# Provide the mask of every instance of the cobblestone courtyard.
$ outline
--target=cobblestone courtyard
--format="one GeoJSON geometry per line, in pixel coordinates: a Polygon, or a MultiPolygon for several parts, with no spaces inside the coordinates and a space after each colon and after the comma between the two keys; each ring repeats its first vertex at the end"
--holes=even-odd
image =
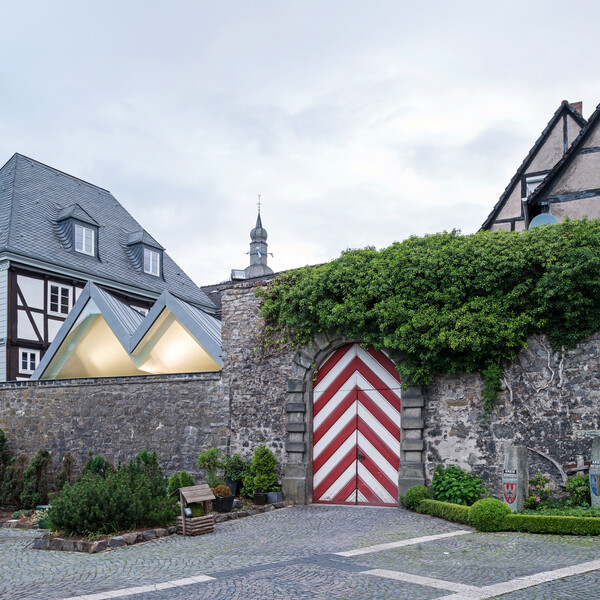
{"type": "Polygon", "coordinates": [[[0,598],[42,600],[132,598],[136,600],[246,600],[250,599],[301,600],[384,600],[482,599],[496,597],[506,600],[538,599],[596,600],[600,593],[600,540],[596,538],[557,537],[509,533],[487,534],[402,510],[364,507],[298,506],[216,525],[215,534],[191,538],[174,536],[94,555],[31,550],[36,531],[0,529],[0,598]]]}

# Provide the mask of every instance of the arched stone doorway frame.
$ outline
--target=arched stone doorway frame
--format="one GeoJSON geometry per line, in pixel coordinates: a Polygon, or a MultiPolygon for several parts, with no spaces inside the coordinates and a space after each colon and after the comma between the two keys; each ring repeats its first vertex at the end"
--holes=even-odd
{"type": "MultiPolygon", "coordinates": [[[[295,353],[290,377],[287,382],[286,414],[286,446],[287,460],[283,484],[285,498],[303,504],[312,503],[312,432],[313,382],[315,374],[328,357],[341,346],[354,343],[360,343],[360,341],[341,336],[318,334],[313,343],[300,349],[295,353]]],[[[423,435],[424,424],[423,413],[425,402],[423,387],[410,385],[401,390],[401,435],[400,466],[398,484],[400,495],[413,485],[424,485],[424,453],[425,449],[423,435]]]]}

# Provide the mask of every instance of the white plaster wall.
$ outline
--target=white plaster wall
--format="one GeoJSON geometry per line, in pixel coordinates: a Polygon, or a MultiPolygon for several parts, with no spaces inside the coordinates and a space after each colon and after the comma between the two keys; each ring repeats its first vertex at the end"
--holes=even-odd
{"type": "Polygon", "coordinates": [[[595,197],[576,200],[568,202],[551,204],[550,209],[551,214],[556,217],[558,221],[562,221],[567,216],[572,219],[580,219],[587,215],[590,218],[600,218],[600,197],[596,196],[595,197]]]}
{"type": "Polygon", "coordinates": [[[521,184],[519,180],[516,184],[512,192],[507,199],[504,205],[495,219],[502,219],[520,217],[521,215],[521,184]]]}
{"type": "MultiPolygon", "coordinates": [[[[20,290],[24,297],[25,301],[29,307],[44,310],[44,280],[27,277],[22,275],[17,275],[17,283],[20,290]]],[[[22,302],[18,298],[18,305],[22,307],[22,302]]]]}
{"type": "Polygon", "coordinates": [[[561,119],[552,129],[549,136],[538,152],[526,172],[535,172],[550,169],[563,157],[563,124],[561,119]]]}
{"type": "Polygon", "coordinates": [[[551,195],[561,194],[576,191],[600,188],[600,153],[595,153],[585,154],[576,156],[569,167],[551,191],[551,195]]]}
{"type": "Polygon", "coordinates": [[[585,148],[594,147],[600,146],[600,128],[596,126],[590,135],[583,147],[585,148]]]}
{"type": "Polygon", "coordinates": [[[505,230],[510,231],[511,227],[511,223],[495,223],[490,227],[490,231],[492,231],[505,230]]]}
{"type": "Polygon", "coordinates": [[[579,134],[581,130],[581,127],[572,117],[568,116],[567,119],[568,122],[567,127],[568,141],[569,147],[574,140],[579,134]]]}

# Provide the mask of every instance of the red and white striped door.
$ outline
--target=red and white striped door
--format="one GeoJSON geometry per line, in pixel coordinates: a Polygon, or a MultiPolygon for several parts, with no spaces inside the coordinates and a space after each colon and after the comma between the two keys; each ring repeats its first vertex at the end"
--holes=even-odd
{"type": "Polygon", "coordinates": [[[358,344],[351,344],[338,349],[319,370],[315,383],[313,398],[313,501],[321,503],[387,505],[398,506],[398,479],[400,448],[400,378],[391,360],[384,354],[371,348],[366,350],[358,344]]]}

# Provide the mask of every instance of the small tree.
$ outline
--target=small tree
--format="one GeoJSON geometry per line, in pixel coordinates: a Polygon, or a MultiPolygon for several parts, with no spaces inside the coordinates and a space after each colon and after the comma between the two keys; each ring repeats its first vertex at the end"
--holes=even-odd
{"type": "Polygon", "coordinates": [[[5,471],[2,489],[2,500],[3,504],[20,508],[20,497],[23,490],[23,475],[28,463],[28,458],[26,454],[22,453],[15,458],[11,459],[5,471]]]}
{"type": "Polygon", "coordinates": [[[61,491],[66,483],[72,484],[74,480],[74,461],[73,457],[71,453],[67,451],[63,458],[61,471],[55,476],[54,481],[55,490],[58,492],[61,491]]]}
{"type": "Polygon", "coordinates": [[[220,469],[224,466],[221,458],[222,454],[221,450],[211,447],[199,453],[197,460],[197,464],[198,468],[205,470],[208,483],[211,488],[215,487],[224,483],[223,479],[217,475],[217,469],[220,469]]]}
{"type": "Polygon", "coordinates": [[[23,490],[20,496],[21,505],[26,509],[33,509],[38,505],[48,503],[49,480],[50,453],[44,449],[40,449],[29,466],[25,471],[23,475],[23,490]]]}
{"type": "Polygon", "coordinates": [[[250,465],[250,474],[244,478],[244,488],[247,494],[251,490],[255,492],[263,493],[277,490],[277,473],[276,475],[277,460],[272,451],[263,443],[258,446],[255,450],[250,465]]]}

